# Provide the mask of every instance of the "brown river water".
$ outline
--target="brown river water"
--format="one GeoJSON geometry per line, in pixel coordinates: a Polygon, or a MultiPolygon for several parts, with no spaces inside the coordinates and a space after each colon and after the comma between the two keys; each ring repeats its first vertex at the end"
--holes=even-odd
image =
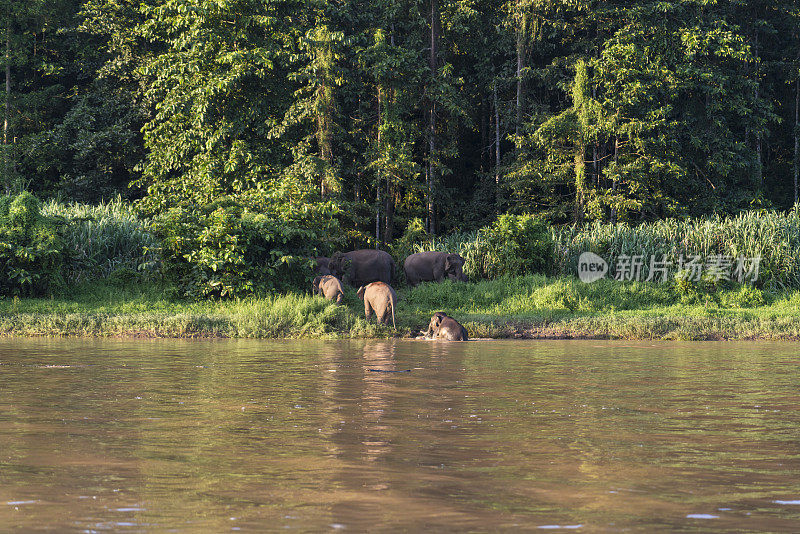
{"type": "Polygon", "coordinates": [[[112,532],[495,532],[499,531],[658,532],[800,532],[800,352],[796,343],[677,343],[570,341],[474,341],[463,343],[408,341],[306,341],[46,340],[0,339],[0,531],[112,532]]]}

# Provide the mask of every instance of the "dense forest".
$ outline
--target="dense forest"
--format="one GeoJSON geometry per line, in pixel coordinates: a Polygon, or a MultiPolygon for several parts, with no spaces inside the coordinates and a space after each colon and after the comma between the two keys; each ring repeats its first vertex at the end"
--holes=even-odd
{"type": "MultiPolygon", "coordinates": [[[[4,33],[2,172],[4,214],[21,190],[43,200],[93,204],[119,197],[130,202],[160,240],[166,270],[207,287],[224,268],[240,282],[231,286],[251,290],[268,255],[268,278],[294,259],[343,247],[397,245],[399,238],[472,232],[508,216],[531,214],[544,223],[642,223],[673,217],[733,215],[750,210],[787,210],[797,203],[800,88],[800,2],[693,0],[657,1],[520,0],[385,0],[381,2],[308,0],[0,0],[4,33]]],[[[36,202],[25,196],[11,209],[33,209],[36,202]]]]}
{"type": "Polygon", "coordinates": [[[797,197],[800,2],[730,1],[441,0],[361,2],[276,0],[3,0],[4,52],[3,184],[7,191],[26,189],[40,196],[93,202],[119,194],[137,200],[145,214],[178,205],[207,204],[225,196],[333,212],[346,229],[390,242],[417,216],[431,233],[474,229],[506,212],[534,212],[555,223],[588,220],[639,222],[673,216],[730,213],[761,207],[789,208],[797,197]]]}

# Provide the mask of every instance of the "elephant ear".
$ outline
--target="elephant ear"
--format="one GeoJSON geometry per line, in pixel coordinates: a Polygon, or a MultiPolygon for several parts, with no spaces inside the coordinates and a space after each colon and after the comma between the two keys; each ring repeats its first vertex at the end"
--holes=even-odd
{"type": "Polygon", "coordinates": [[[329,264],[329,268],[333,274],[343,278],[349,271],[351,263],[351,260],[342,253],[337,251],[331,258],[329,264]]]}
{"type": "Polygon", "coordinates": [[[365,286],[362,286],[358,289],[357,294],[358,298],[363,301],[364,299],[365,290],[365,286]]]}
{"type": "Polygon", "coordinates": [[[463,257],[457,254],[450,254],[447,258],[447,264],[451,267],[455,268],[456,267],[464,265],[465,261],[463,257]]]}
{"type": "Polygon", "coordinates": [[[314,270],[318,275],[322,276],[330,274],[330,258],[326,257],[314,257],[314,270]]]}
{"type": "Polygon", "coordinates": [[[312,283],[312,285],[316,290],[319,286],[320,281],[321,283],[322,277],[322,276],[319,276],[315,277],[312,283]]]}

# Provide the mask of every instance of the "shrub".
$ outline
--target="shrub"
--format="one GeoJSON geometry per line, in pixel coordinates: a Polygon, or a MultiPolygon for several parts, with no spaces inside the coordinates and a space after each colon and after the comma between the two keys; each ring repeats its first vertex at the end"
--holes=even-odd
{"type": "Polygon", "coordinates": [[[64,247],[64,277],[69,282],[79,282],[112,276],[117,271],[125,272],[132,280],[138,277],[151,278],[157,274],[160,261],[157,251],[159,243],[155,235],[148,227],[147,222],[138,217],[131,206],[118,197],[108,202],[92,205],[76,203],[65,203],[52,200],[43,205],[43,213],[66,222],[61,229],[64,247]]]}
{"type": "Polygon", "coordinates": [[[726,294],[725,303],[726,307],[741,308],[750,308],[762,306],[766,304],[766,300],[763,291],[751,285],[742,285],[736,291],[732,291],[726,294]]]}
{"type": "Polygon", "coordinates": [[[273,212],[254,212],[240,201],[230,197],[206,206],[173,207],[154,219],[152,227],[161,242],[164,273],[177,284],[184,295],[194,298],[205,297],[232,297],[292,288],[305,289],[310,279],[310,258],[317,250],[326,249],[335,241],[337,233],[330,228],[336,224],[324,211],[311,210],[301,213],[299,219],[273,212]]]}
{"type": "Polygon", "coordinates": [[[494,223],[475,232],[459,233],[443,236],[431,237],[425,232],[420,219],[412,220],[403,236],[392,247],[393,254],[400,261],[410,253],[426,251],[444,251],[457,253],[465,258],[464,272],[471,280],[484,279],[496,279],[503,276],[511,276],[538,273],[551,273],[553,262],[553,241],[551,228],[545,222],[532,215],[521,215],[503,214],[494,223]]]}
{"type": "Polygon", "coordinates": [[[390,246],[390,252],[398,265],[401,266],[406,257],[416,252],[423,251],[417,249],[431,250],[430,246],[426,247],[425,244],[431,243],[431,236],[425,229],[422,219],[418,218],[412,218],[409,222],[407,227],[402,236],[394,241],[390,246]]]}
{"type": "Polygon", "coordinates": [[[493,279],[506,275],[519,275],[550,272],[553,259],[553,243],[549,226],[543,221],[531,215],[521,215],[503,214],[492,224],[481,229],[473,243],[465,247],[465,257],[476,275],[489,279],[493,279]]]}
{"type": "Polygon", "coordinates": [[[22,192],[14,197],[4,196],[0,197],[0,292],[4,295],[14,295],[31,296],[45,294],[61,281],[62,250],[63,244],[58,233],[58,224],[54,219],[43,216],[41,212],[41,202],[29,192],[22,192]]]}

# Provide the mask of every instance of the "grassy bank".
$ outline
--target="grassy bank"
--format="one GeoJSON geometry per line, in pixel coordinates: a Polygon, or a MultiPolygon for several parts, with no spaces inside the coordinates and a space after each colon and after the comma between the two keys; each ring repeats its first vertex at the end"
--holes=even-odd
{"type": "Polygon", "coordinates": [[[352,290],[348,290],[344,306],[337,306],[318,297],[296,294],[238,300],[193,302],[173,299],[174,289],[154,284],[131,284],[120,280],[78,286],[63,296],[44,299],[0,299],[0,335],[41,336],[215,337],[282,338],[353,338],[413,336],[426,327],[432,312],[443,310],[464,323],[472,337],[671,339],[800,339],[800,291],[767,292],[750,286],[711,289],[680,288],[673,285],[602,280],[588,285],[573,278],[548,278],[541,276],[526,276],[463,284],[426,284],[416,288],[400,288],[396,331],[364,321],[363,306],[352,290]]]}

